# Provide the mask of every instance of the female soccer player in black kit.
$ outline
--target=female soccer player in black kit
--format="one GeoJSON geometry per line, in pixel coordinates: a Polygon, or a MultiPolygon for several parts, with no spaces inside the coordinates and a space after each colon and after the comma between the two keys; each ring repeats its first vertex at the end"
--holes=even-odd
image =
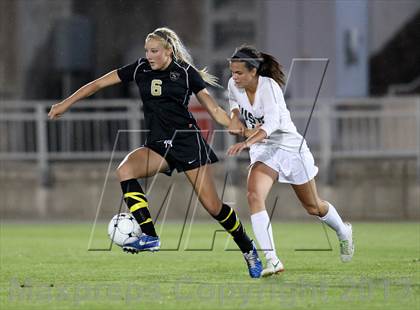
{"type": "Polygon", "coordinates": [[[138,86],[143,104],[146,127],[149,131],[145,145],[129,153],[120,164],[117,171],[126,204],[142,229],[142,234],[137,240],[123,245],[123,249],[128,252],[151,251],[159,251],[160,243],[148,207],[148,202],[144,192],[137,179],[152,176],[160,172],[170,175],[174,169],[184,172],[204,207],[231,235],[243,254],[248,266],[250,277],[259,278],[263,268],[253,242],[247,235],[235,211],[219,199],[211,173],[209,165],[217,161],[217,157],[203,138],[195,120],[188,110],[189,97],[193,92],[199,101],[204,106],[215,121],[226,127],[230,125],[230,118],[224,110],[220,108],[207,91],[205,83],[216,85],[216,78],[204,70],[198,71],[194,66],[191,57],[175,32],[167,28],[158,28],[147,36],[145,42],[146,57],[113,71],[85,85],[65,100],[52,106],[48,115],[50,119],[58,118],[76,102],[93,94],[103,88],[119,83],[135,82],[138,86]]]}

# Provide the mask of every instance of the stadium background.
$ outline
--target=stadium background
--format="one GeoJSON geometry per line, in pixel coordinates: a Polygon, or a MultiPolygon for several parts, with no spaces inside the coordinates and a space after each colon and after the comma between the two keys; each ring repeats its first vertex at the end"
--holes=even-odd
{"type": "MultiPolygon", "coordinates": [[[[0,309],[15,309],[154,309],[419,309],[420,283],[420,31],[420,2],[413,0],[372,0],[336,1],[300,0],[0,0],[0,309]],[[315,98],[317,103],[306,136],[320,170],[317,180],[320,193],[335,205],[344,219],[353,222],[356,252],[351,264],[339,264],[338,246],[334,233],[306,214],[289,186],[276,184],[270,194],[266,207],[272,216],[277,250],[286,267],[285,274],[267,279],[250,279],[239,252],[224,250],[233,246],[225,234],[214,234],[220,228],[196,202],[184,175],[176,173],[172,178],[162,175],[143,181],[148,190],[152,216],[158,216],[157,228],[162,240],[162,252],[129,256],[116,246],[109,252],[110,242],[106,234],[107,221],[117,212],[121,202],[119,185],[114,173],[115,167],[125,154],[143,142],[141,104],[135,87],[113,86],[76,105],[59,121],[47,121],[48,108],[92,79],[142,56],[145,35],[161,25],[173,28],[190,49],[199,68],[207,66],[225,88],[229,74],[227,60],[236,46],[247,42],[276,56],[289,75],[285,97],[292,117],[300,132],[304,132],[315,98]]],[[[228,159],[223,155],[236,138],[221,131],[198,104],[193,102],[191,107],[203,129],[210,129],[210,137],[221,160],[214,168],[218,190],[239,213],[248,232],[252,233],[246,199],[247,154],[228,159]]],[[[221,105],[227,109],[225,90],[211,89],[221,105]]]]}
{"type": "MultiPolygon", "coordinates": [[[[226,60],[238,44],[249,43],[278,57],[289,77],[286,94],[287,102],[299,130],[303,132],[323,74],[326,69],[315,111],[306,136],[321,169],[318,177],[321,194],[335,203],[344,217],[353,220],[411,220],[420,218],[419,75],[420,69],[418,24],[420,17],[418,1],[214,1],[95,1],[3,0],[1,4],[1,43],[0,102],[1,219],[62,219],[93,220],[99,206],[99,219],[108,219],[119,206],[119,187],[113,170],[124,155],[142,142],[143,135],[122,132],[116,145],[116,154],[112,153],[118,129],[142,129],[141,114],[138,109],[139,100],[136,88],[111,87],[94,95],[68,118],[57,122],[48,122],[45,117],[48,107],[90,80],[143,55],[143,45],[146,34],[159,26],[166,25],[177,31],[191,51],[199,68],[207,65],[225,87],[229,74],[226,60]],[[104,191],[103,204],[97,204],[104,191]]],[[[245,188],[247,154],[236,160],[225,160],[224,151],[235,139],[218,131],[213,141],[222,161],[217,170],[218,187],[221,192],[226,182],[226,199],[234,203],[243,217],[247,215],[245,188]]],[[[183,219],[191,190],[182,174],[174,177],[158,176],[151,191],[152,209],[156,214],[162,195],[172,183],[176,186],[168,212],[169,218],[183,219]]],[[[269,207],[278,198],[274,219],[308,219],[288,185],[276,185],[270,196],[269,207]]],[[[198,105],[191,104],[204,129],[217,129],[198,105]]],[[[226,94],[223,90],[213,89],[221,105],[227,108],[226,94]]],[[[207,215],[200,211],[195,215],[207,219],[207,215]]]]}

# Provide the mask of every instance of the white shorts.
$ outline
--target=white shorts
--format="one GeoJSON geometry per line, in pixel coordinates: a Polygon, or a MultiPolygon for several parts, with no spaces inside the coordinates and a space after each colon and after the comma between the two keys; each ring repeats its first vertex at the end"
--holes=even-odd
{"type": "Polygon", "coordinates": [[[258,144],[252,146],[250,152],[251,166],[257,162],[261,162],[277,172],[278,172],[278,182],[298,185],[306,183],[314,178],[318,172],[318,167],[315,165],[312,153],[308,150],[297,153],[284,150],[274,145],[268,145],[258,144]]]}

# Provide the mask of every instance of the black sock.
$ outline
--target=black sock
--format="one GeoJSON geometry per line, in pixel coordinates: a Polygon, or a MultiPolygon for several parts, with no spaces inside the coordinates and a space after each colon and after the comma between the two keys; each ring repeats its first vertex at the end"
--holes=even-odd
{"type": "Polygon", "coordinates": [[[142,188],[136,179],[132,179],[120,182],[123,193],[125,202],[131,213],[139,224],[141,228],[142,232],[150,236],[157,236],[155,229],[148,207],[148,202],[146,198],[142,188]]]}
{"type": "Polygon", "coordinates": [[[246,233],[243,227],[241,222],[236,213],[229,205],[223,204],[220,213],[216,216],[213,217],[218,220],[225,230],[231,234],[235,242],[243,253],[247,253],[253,249],[253,245],[251,240],[246,233]]]}

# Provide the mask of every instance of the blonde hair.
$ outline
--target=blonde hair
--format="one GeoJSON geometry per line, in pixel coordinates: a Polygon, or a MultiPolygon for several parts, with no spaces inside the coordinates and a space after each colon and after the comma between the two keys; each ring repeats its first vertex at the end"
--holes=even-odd
{"type": "Polygon", "coordinates": [[[195,67],[192,57],[187,49],[176,33],[172,30],[166,27],[156,28],[152,33],[148,34],[145,41],[152,39],[154,39],[162,42],[164,48],[172,50],[172,54],[175,61],[180,61],[188,64],[198,71],[201,76],[205,82],[213,86],[221,87],[218,83],[218,78],[208,72],[206,67],[200,70],[195,67]]]}

